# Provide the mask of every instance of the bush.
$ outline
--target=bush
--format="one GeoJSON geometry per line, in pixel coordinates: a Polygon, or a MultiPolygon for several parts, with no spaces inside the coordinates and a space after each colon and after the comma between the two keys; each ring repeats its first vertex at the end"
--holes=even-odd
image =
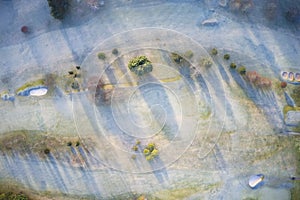
{"type": "Polygon", "coordinates": [[[141,76],[152,71],[153,67],[152,66],[151,61],[148,60],[146,56],[139,56],[130,60],[128,64],[128,69],[129,67],[130,71],[134,72],[136,75],[141,76]]]}
{"type": "Polygon", "coordinates": [[[136,140],[136,145],[142,144],[141,143],[141,141],[140,140],[136,140]]]}
{"type": "Polygon", "coordinates": [[[149,149],[146,148],[146,150],[145,148],[143,152],[145,156],[149,155],[151,152],[150,153],[149,149]]]}
{"type": "Polygon", "coordinates": [[[30,32],[29,31],[29,28],[26,26],[22,26],[21,28],[21,32],[26,33],[30,32]]]}
{"type": "Polygon", "coordinates": [[[241,75],[245,75],[246,73],[246,67],[242,66],[240,66],[237,70],[241,75]]]}
{"type": "Polygon", "coordinates": [[[178,64],[179,64],[183,61],[183,57],[176,53],[171,53],[171,57],[174,62],[178,64]]]}
{"type": "Polygon", "coordinates": [[[143,151],[146,158],[146,160],[151,161],[149,160],[153,160],[156,156],[157,157],[159,152],[156,148],[156,145],[154,143],[150,143],[145,147],[144,151],[143,151]]]}
{"type": "Polygon", "coordinates": [[[136,145],[132,147],[132,149],[133,151],[137,151],[138,149],[138,145],[137,147],[136,145]]]}
{"type": "Polygon", "coordinates": [[[150,153],[151,152],[155,149],[155,144],[153,143],[149,143],[146,148],[149,149],[150,153]]]}
{"type": "Polygon", "coordinates": [[[154,149],[151,153],[151,155],[153,158],[157,156],[159,152],[157,149],[154,149]]]}
{"type": "Polygon", "coordinates": [[[72,142],[70,140],[67,144],[67,146],[72,146],[72,142]]]}
{"type": "Polygon", "coordinates": [[[217,55],[218,53],[217,49],[215,48],[214,47],[211,51],[212,56],[213,55],[217,55]]]}
{"type": "Polygon", "coordinates": [[[51,10],[50,12],[53,17],[57,19],[63,19],[66,12],[69,6],[68,0],[48,0],[48,4],[51,10]]]}
{"type": "Polygon", "coordinates": [[[99,59],[104,60],[106,59],[106,57],[105,53],[101,52],[99,52],[97,56],[98,56],[99,59]]]}
{"type": "Polygon", "coordinates": [[[44,148],[44,153],[47,154],[51,153],[50,152],[50,149],[46,148],[45,150],[44,148]]]}
{"type": "Polygon", "coordinates": [[[281,82],[280,86],[282,87],[280,88],[286,88],[287,86],[287,82],[281,82]]]}
{"type": "Polygon", "coordinates": [[[190,50],[189,50],[185,52],[184,56],[189,59],[191,59],[193,56],[193,52],[190,50]]]}
{"type": "Polygon", "coordinates": [[[77,148],[80,144],[80,142],[78,140],[75,145],[77,148]]]}
{"type": "Polygon", "coordinates": [[[209,68],[207,67],[211,67],[213,63],[212,62],[210,58],[204,58],[200,60],[200,65],[209,68]]]}
{"type": "Polygon", "coordinates": [[[226,54],[222,57],[226,60],[229,60],[230,59],[230,55],[228,54],[226,54]]]}
{"type": "Polygon", "coordinates": [[[231,63],[230,66],[231,69],[235,69],[236,68],[236,64],[235,63],[231,63]]]}
{"type": "Polygon", "coordinates": [[[114,48],[112,51],[112,54],[117,56],[119,54],[118,49],[114,48]]]}

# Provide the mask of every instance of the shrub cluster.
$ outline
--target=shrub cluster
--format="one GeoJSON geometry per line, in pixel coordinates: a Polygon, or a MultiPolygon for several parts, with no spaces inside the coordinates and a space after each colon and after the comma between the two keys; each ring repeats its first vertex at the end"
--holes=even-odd
{"type": "Polygon", "coordinates": [[[128,69],[129,67],[130,71],[134,72],[136,75],[141,76],[152,71],[153,69],[153,67],[151,63],[146,56],[139,56],[130,60],[128,64],[128,69]]]}
{"type": "Polygon", "coordinates": [[[154,143],[149,143],[145,148],[143,152],[146,158],[146,160],[151,161],[149,160],[153,160],[156,156],[157,157],[159,152],[154,143]]]}

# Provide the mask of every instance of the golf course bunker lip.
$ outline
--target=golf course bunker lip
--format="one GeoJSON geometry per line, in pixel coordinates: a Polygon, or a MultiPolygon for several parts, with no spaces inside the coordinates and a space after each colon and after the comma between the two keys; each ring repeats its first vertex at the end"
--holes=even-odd
{"type": "MultiPolygon", "coordinates": [[[[197,146],[199,159],[205,157],[215,145],[221,134],[226,113],[225,102],[225,93],[221,76],[214,62],[209,67],[202,66],[200,61],[204,59],[212,60],[206,50],[199,44],[192,39],[178,32],[166,29],[152,28],[143,28],[120,33],[109,38],[100,44],[86,57],[81,65],[82,70],[87,72],[82,84],[88,83],[98,77],[98,83],[86,94],[88,99],[92,99],[88,105],[82,104],[77,106],[76,102],[82,102],[82,97],[73,96],[73,108],[75,124],[81,124],[80,109],[83,105],[86,113],[94,112],[94,116],[90,115],[89,120],[93,127],[95,134],[98,139],[94,148],[97,152],[95,156],[108,167],[116,170],[134,173],[142,173],[151,172],[165,168],[180,158],[192,143],[197,146]],[[152,71],[139,76],[128,69],[129,61],[138,56],[146,56],[153,67],[152,71]],[[155,143],[159,154],[153,161],[147,161],[143,152],[148,143],[155,143]],[[180,62],[173,60],[174,53],[180,57],[180,62]],[[117,54],[111,53],[117,48],[117,54]]],[[[87,127],[76,125],[79,136],[85,133],[87,127]]]]}

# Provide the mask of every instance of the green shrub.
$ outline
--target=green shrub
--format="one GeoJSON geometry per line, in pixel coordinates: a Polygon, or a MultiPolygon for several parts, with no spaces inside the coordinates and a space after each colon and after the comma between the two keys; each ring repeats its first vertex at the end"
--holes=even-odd
{"type": "Polygon", "coordinates": [[[97,55],[99,59],[104,60],[106,59],[106,57],[105,53],[101,52],[100,51],[97,55]]]}
{"type": "Polygon", "coordinates": [[[238,66],[234,63],[231,63],[230,66],[230,68],[234,69],[238,66]]]}
{"type": "Polygon", "coordinates": [[[136,140],[136,145],[142,144],[141,143],[141,141],[140,140],[136,140]]]}
{"type": "Polygon", "coordinates": [[[146,56],[139,56],[130,60],[128,64],[128,69],[129,67],[130,71],[134,72],[136,75],[141,76],[152,71],[153,67],[152,66],[151,61],[148,60],[146,56]]]}
{"type": "Polygon", "coordinates": [[[113,56],[114,55],[118,55],[119,53],[118,49],[114,48],[112,51],[113,56]]]}
{"type": "Polygon", "coordinates": [[[150,153],[149,149],[144,149],[143,153],[144,153],[145,156],[149,155],[151,152],[150,153]]]}
{"type": "Polygon", "coordinates": [[[210,58],[202,58],[200,61],[200,65],[209,68],[207,67],[211,67],[213,63],[212,62],[210,58]]]}
{"type": "Polygon", "coordinates": [[[137,147],[136,145],[132,147],[132,149],[133,151],[137,151],[138,149],[138,145],[137,147]]]}
{"type": "Polygon", "coordinates": [[[153,143],[149,143],[146,148],[149,149],[150,153],[151,152],[155,149],[155,144],[153,143]]]}
{"type": "Polygon", "coordinates": [[[67,144],[67,146],[72,146],[72,142],[70,140],[67,144]]]}
{"type": "Polygon", "coordinates": [[[184,55],[186,58],[191,59],[193,56],[194,55],[192,51],[190,50],[189,50],[185,52],[184,55]]]}
{"type": "Polygon", "coordinates": [[[147,155],[146,158],[147,161],[149,161],[153,159],[154,158],[150,155],[147,155]]]}
{"type": "Polygon", "coordinates": [[[183,57],[176,53],[171,53],[171,57],[174,62],[178,64],[179,64],[183,61],[183,57]]]}
{"type": "Polygon", "coordinates": [[[50,150],[51,149],[48,148],[44,149],[44,153],[47,154],[51,153],[50,152],[50,150]]]}
{"type": "Polygon", "coordinates": [[[226,54],[222,57],[226,60],[229,60],[230,59],[230,55],[228,54],[226,54]]]}
{"type": "Polygon", "coordinates": [[[215,48],[214,47],[211,51],[212,56],[213,55],[217,55],[218,53],[217,49],[215,48]]]}
{"type": "Polygon", "coordinates": [[[246,67],[242,66],[238,67],[237,71],[242,75],[245,75],[246,73],[246,67]]]}
{"type": "Polygon", "coordinates": [[[22,194],[15,194],[11,192],[6,192],[8,193],[1,193],[0,196],[0,200],[27,200],[29,199],[26,195],[22,194]]]}
{"type": "Polygon", "coordinates": [[[80,144],[80,142],[78,140],[75,145],[77,148],[80,144]]]}
{"type": "Polygon", "coordinates": [[[291,96],[295,102],[296,105],[299,106],[300,106],[300,87],[298,86],[294,89],[293,90],[291,94],[291,96]]]}
{"type": "Polygon", "coordinates": [[[65,14],[68,9],[69,5],[68,0],[47,0],[51,11],[50,12],[53,17],[57,19],[63,19],[65,14]]]}
{"type": "Polygon", "coordinates": [[[144,151],[143,151],[146,158],[146,160],[150,161],[151,160],[158,156],[159,151],[156,149],[156,145],[154,143],[150,143],[145,147],[144,151]]]}
{"type": "Polygon", "coordinates": [[[159,151],[156,149],[154,149],[151,153],[151,155],[153,158],[157,156],[158,156],[159,151]]]}

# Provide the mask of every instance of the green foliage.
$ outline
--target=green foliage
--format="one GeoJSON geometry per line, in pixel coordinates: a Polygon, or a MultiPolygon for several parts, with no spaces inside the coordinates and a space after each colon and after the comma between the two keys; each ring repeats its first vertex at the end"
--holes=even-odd
{"type": "Polygon", "coordinates": [[[179,64],[184,60],[183,57],[176,53],[171,53],[171,57],[174,62],[178,64],[179,64]]]}
{"type": "Polygon", "coordinates": [[[8,193],[1,193],[0,196],[0,200],[27,200],[29,199],[26,195],[22,194],[15,194],[11,192],[6,192],[8,193]]]}
{"type": "Polygon", "coordinates": [[[131,157],[134,161],[136,159],[136,155],[132,155],[131,157]]]}
{"type": "Polygon", "coordinates": [[[151,72],[153,68],[151,63],[146,56],[139,56],[130,60],[128,64],[128,68],[137,75],[140,76],[145,74],[151,72]]]}
{"type": "Polygon", "coordinates": [[[155,144],[153,143],[149,143],[146,148],[149,149],[150,153],[151,152],[155,149],[155,144]]]}
{"type": "Polygon", "coordinates": [[[43,79],[39,79],[34,81],[28,82],[26,83],[19,88],[18,88],[16,92],[17,94],[22,91],[28,88],[38,86],[44,86],[45,84],[45,80],[43,79]]]}
{"type": "Polygon", "coordinates": [[[112,51],[112,54],[117,56],[119,53],[118,49],[114,48],[112,51]]]}
{"type": "Polygon", "coordinates": [[[141,141],[140,140],[136,140],[136,145],[142,144],[141,143],[141,141]]]}
{"type": "Polygon", "coordinates": [[[106,59],[106,57],[105,53],[101,52],[100,51],[97,55],[99,59],[104,60],[106,59]]]}
{"type": "Polygon", "coordinates": [[[151,151],[151,156],[154,157],[156,157],[158,155],[159,151],[157,149],[153,149],[152,153],[151,151]]]}
{"type": "Polygon", "coordinates": [[[50,152],[50,150],[51,149],[48,148],[44,149],[44,153],[47,154],[51,153],[50,152]]]}
{"type": "Polygon", "coordinates": [[[189,50],[185,52],[184,55],[186,58],[191,59],[193,56],[194,55],[192,51],[190,50],[189,50]]]}
{"type": "Polygon", "coordinates": [[[286,112],[293,111],[300,111],[300,107],[294,107],[286,105],[283,107],[283,112],[284,116],[288,113],[286,112]]]}
{"type": "Polygon", "coordinates": [[[246,73],[246,67],[242,66],[238,67],[237,71],[242,75],[245,75],[246,73]]]}
{"type": "Polygon", "coordinates": [[[232,69],[234,69],[238,66],[236,64],[232,62],[230,65],[231,70],[232,69]]]}
{"type": "Polygon", "coordinates": [[[207,68],[212,66],[213,63],[212,62],[210,58],[202,58],[200,61],[200,65],[204,67],[208,67],[207,68]]]}
{"type": "Polygon", "coordinates": [[[70,140],[67,144],[67,146],[72,146],[72,142],[70,140]]]}
{"type": "Polygon", "coordinates": [[[77,148],[80,144],[80,142],[78,140],[75,145],[77,148]]]}
{"type": "Polygon", "coordinates": [[[298,86],[296,86],[295,89],[294,88],[291,94],[291,96],[295,102],[296,105],[300,106],[300,87],[298,86]]]}
{"type": "Polygon", "coordinates": [[[156,157],[158,156],[159,152],[157,149],[155,144],[154,143],[150,143],[145,147],[144,151],[143,151],[146,158],[146,160],[151,161],[149,160],[153,160],[156,157]]]}
{"type": "Polygon", "coordinates": [[[213,55],[217,55],[218,54],[218,50],[215,48],[214,47],[211,51],[212,56],[213,55]]]}
{"type": "Polygon", "coordinates": [[[145,156],[149,155],[151,152],[150,153],[149,149],[145,148],[143,152],[145,156]]]}
{"type": "Polygon", "coordinates": [[[80,89],[80,85],[79,85],[78,81],[74,80],[71,84],[71,88],[75,90],[79,90],[80,89]]]}
{"type": "Polygon", "coordinates": [[[228,54],[226,54],[222,57],[226,60],[229,60],[230,59],[230,55],[228,54]]]}
{"type": "Polygon", "coordinates": [[[51,10],[50,12],[53,17],[57,19],[63,19],[65,14],[68,9],[69,5],[68,0],[47,0],[48,2],[48,4],[51,10]]]}
{"type": "Polygon", "coordinates": [[[138,151],[138,145],[137,147],[136,145],[132,147],[133,152],[134,151],[138,151]]]}

